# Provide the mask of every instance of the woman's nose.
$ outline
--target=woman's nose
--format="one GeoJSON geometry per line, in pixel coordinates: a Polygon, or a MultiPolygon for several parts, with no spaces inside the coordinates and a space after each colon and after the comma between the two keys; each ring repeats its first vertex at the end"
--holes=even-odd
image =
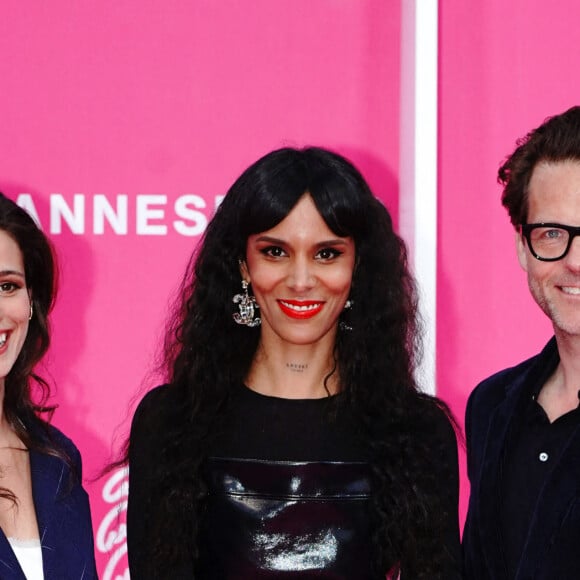
{"type": "Polygon", "coordinates": [[[296,256],[292,261],[289,267],[287,282],[289,287],[298,292],[307,290],[313,287],[315,283],[315,278],[313,265],[309,259],[305,257],[300,257],[296,256]]]}

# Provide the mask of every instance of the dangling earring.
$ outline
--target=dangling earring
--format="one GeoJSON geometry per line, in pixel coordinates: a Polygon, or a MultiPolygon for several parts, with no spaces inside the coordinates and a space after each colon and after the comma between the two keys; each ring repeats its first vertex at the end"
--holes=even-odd
{"type": "Polygon", "coordinates": [[[259,308],[254,296],[249,295],[248,290],[249,283],[242,279],[242,294],[236,294],[233,298],[233,302],[238,305],[239,312],[234,312],[233,317],[234,321],[238,324],[250,327],[255,327],[261,325],[261,318],[257,316],[255,310],[259,308]]]}
{"type": "MultiPolygon", "coordinates": [[[[340,321],[339,324],[339,329],[343,331],[352,331],[353,327],[348,324],[344,321],[340,321]]],[[[354,302],[353,300],[349,299],[345,302],[345,304],[343,310],[344,311],[348,310],[353,306],[354,302]]]]}
{"type": "Polygon", "coordinates": [[[33,304],[31,300],[30,305],[30,310],[29,319],[28,318],[29,322],[32,318],[33,316],[33,304]]]}

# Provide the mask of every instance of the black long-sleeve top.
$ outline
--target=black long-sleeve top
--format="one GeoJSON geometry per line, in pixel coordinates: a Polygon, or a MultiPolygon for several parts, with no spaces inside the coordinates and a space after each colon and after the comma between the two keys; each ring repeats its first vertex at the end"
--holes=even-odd
{"type": "MultiPolygon", "coordinates": [[[[207,448],[207,457],[234,458],[241,460],[266,460],[270,462],[313,462],[364,463],[369,461],[369,452],[360,435],[354,417],[345,406],[337,405],[336,396],[319,399],[286,399],[261,395],[240,384],[234,392],[207,448]]],[[[149,522],[145,507],[151,495],[147,482],[147,475],[155,458],[158,435],[151,429],[147,418],[150,410],[169,402],[168,387],[161,387],[148,394],[139,405],[133,421],[130,442],[130,485],[128,515],[127,519],[129,562],[132,576],[138,580],[148,577],[142,566],[144,559],[143,548],[148,532],[149,522]]],[[[441,549],[451,553],[450,565],[443,580],[459,578],[459,536],[457,510],[458,486],[456,433],[442,411],[432,440],[444,441],[439,481],[446,520],[441,549]]],[[[369,562],[362,563],[355,577],[350,571],[332,578],[369,578],[369,562]]],[[[168,575],[173,579],[193,577],[193,571],[183,570],[168,575]]],[[[209,572],[206,565],[202,578],[224,578],[225,572],[209,572]]],[[[296,576],[284,576],[278,571],[275,577],[310,577],[304,570],[296,576]]],[[[270,577],[259,575],[238,575],[234,578],[270,577]]],[[[320,571],[313,570],[312,577],[324,578],[320,571]]],[[[370,534],[367,529],[363,542],[370,544],[370,534]]],[[[209,481],[210,496],[213,488],[209,481]]],[[[204,517],[211,518],[213,514],[209,513],[204,517]]],[[[204,537],[199,544],[203,546],[204,537]]],[[[180,541],[176,538],[168,541],[180,541]]]]}

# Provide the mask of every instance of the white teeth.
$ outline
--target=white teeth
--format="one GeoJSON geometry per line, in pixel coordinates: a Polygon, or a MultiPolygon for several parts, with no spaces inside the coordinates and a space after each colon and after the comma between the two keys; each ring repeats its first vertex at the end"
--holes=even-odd
{"type": "Polygon", "coordinates": [[[580,295],[580,287],[563,287],[565,286],[561,287],[561,288],[564,293],[575,295],[580,295]]]}
{"type": "Polygon", "coordinates": [[[320,305],[319,303],[308,305],[299,305],[301,306],[290,304],[284,301],[280,302],[286,307],[296,311],[303,312],[304,312],[318,308],[320,305]]]}
{"type": "Polygon", "coordinates": [[[4,346],[7,340],[7,334],[6,332],[2,332],[1,334],[0,332],[0,347],[4,346]]]}

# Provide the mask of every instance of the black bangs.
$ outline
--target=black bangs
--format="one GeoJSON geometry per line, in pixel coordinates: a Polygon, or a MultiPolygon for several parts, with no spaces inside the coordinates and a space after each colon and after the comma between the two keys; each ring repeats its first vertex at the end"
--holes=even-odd
{"type": "Polygon", "coordinates": [[[307,165],[298,151],[280,150],[263,159],[263,163],[255,168],[255,175],[252,174],[253,188],[245,193],[248,197],[245,210],[240,217],[244,220],[240,223],[244,237],[271,229],[284,219],[308,189],[309,178],[307,165]]]}
{"type": "Polygon", "coordinates": [[[349,236],[356,240],[360,238],[365,230],[374,199],[372,196],[368,197],[359,188],[340,180],[313,183],[309,191],[319,212],[327,225],[337,236],[344,237],[349,236]]]}
{"type": "Polygon", "coordinates": [[[358,238],[364,234],[369,212],[373,211],[376,201],[358,170],[345,159],[327,150],[312,147],[303,150],[281,149],[268,154],[246,170],[229,191],[223,203],[231,206],[237,212],[239,232],[244,240],[251,235],[268,230],[280,223],[291,211],[301,197],[306,193],[310,193],[317,208],[327,225],[337,236],[358,238]]]}
{"type": "Polygon", "coordinates": [[[331,152],[315,148],[305,149],[305,154],[309,155],[311,173],[310,177],[309,190],[321,215],[330,229],[337,235],[343,237],[349,236],[357,240],[363,236],[367,228],[370,215],[377,201],[359,171],[347,160],[331,152]]]}

